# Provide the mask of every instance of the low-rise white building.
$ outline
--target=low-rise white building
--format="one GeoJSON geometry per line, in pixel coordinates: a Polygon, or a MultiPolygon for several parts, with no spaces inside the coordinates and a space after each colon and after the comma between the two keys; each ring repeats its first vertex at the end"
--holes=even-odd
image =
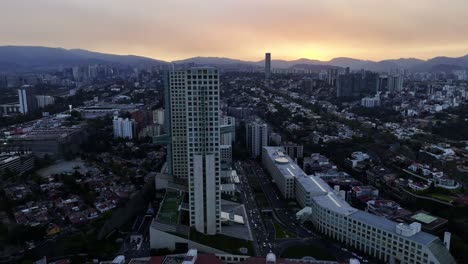
{"type": "Polygon", "coordinates": [[[377,107],[380,106],[380,98],[377,96],[373,97],[365,97],[361,99],[361,106],[369,108],[377,107]]]}
{"type": "Polygon", "coordinates": [[[348,158],[347,160],[349,164],[350,164],[352,168],[355,168],[359,163],[370,159],[370,156],[366,153],[358,151],[357,152],[353,152],[351,155],[351,158],[348,158]]]}
{"type": "MultiPolygon", "coordinates": [[[[263,163],[275,181],[280,190],[285,193],[287,198],[295,198],[301,206],[306,206],[307,210],[301,210],[296,216],[304,221],[309,220],[322,233],[349,246],[357,249],[377,259],[391,263],[404,263],[449,264],[456,263],[449,251],[438,237],[421,231],[421,224],[413,223],[409,225],[394,222],[389,220],[352,207],[323,180],[319,177],[306,175],[284,152],[282,148],[274,147],[264,147],[263,154],[263,163]],[[290,188],[287,184],[293,180],[294,185],[290,188]],[[291,195],[290,190],[295,190],[293,197],[291,195]]],[[[450,241],[444,241],[447,246],[450,241]]]]}
{"type": "Polygon", "coordinates": [[[21,153],[19,152],[12,152],[0,153],[0,176],[4,174],[7,171],[17,174],[21,174],[34,168],[34,157],[31,151],[28,152],[21,153]]]}
{"type": "Polygon", "coordinates": [[[286,155],[283,147],[263,147],[262,158],[262,162],[274,180],[277,186],[282,194],[284,198],[289,199],[295,198],[294,189],[294,178],[300,173],[305,174],[299,167],[299,166],[292,161],[290,157],[286,155]]]}

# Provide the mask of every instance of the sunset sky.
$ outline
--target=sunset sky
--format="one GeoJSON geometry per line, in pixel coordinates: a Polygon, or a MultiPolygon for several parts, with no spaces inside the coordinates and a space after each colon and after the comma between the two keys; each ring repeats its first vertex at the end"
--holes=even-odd
{"type": "Polygon", "coordinates": [[[436,56],[460,56],[468,54],[468,0],[462,0],[250,0],[50,0],[1,0],[0,5],[0,45],[30,45],[84,49],[115,54],[135,54],[165,60],[174,60],[197,56],[214,56],[253,60],[262,60],[264,52],[272,52],[272,59],[290,59],[305,58],[327,60],[336,57],[350,57],[375,60],[408,57],[427,59],[436,56]]]}

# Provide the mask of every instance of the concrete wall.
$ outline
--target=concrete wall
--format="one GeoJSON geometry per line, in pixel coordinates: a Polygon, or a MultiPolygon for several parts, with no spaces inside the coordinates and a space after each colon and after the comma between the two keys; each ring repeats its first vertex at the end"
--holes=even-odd
{"type": "Polygon", "coordinates": [[[151,248],[167,248],[170,250],[175,250],[175,243],[187,243],[189,248],[197,248],[199,252],[204,252],[214,254],[229,254],[229,253],[204,245],[195,242],[166,232],[155,229],[150,226],[150,244],[151,248]]]}

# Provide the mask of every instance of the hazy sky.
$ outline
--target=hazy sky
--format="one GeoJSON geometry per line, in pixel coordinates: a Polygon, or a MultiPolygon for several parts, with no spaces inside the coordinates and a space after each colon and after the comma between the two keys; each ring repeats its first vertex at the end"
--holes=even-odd
{"type": "Polygon", "coordinates": [[[0,45],[35,45],[70,48],[80,48],[118,54],[134,54],[166,60],[173,60],[196,56],[215,56],[254,60],[263,59],[264,52],[271,51],[273,59],[290,59],[305,58],[326,60],[341,56],[378,60],[382,59],[406,57],[428,58],[441,55],[448,56],[459,56],[468,54],[468,0],[250,0],[16,0],[0,0],[0,45]]]}

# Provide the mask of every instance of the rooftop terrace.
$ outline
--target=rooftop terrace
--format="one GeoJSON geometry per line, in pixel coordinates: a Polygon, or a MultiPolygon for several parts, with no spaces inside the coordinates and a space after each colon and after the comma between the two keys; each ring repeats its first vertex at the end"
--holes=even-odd
{"type": "Polygon", "coordinates": [[[161,205],[161,207],[157,216],[157,219],[166,223],[175,224],[177,224],[179,219],[180,206],[183,200],[183,193],[182,195],[177,192],[173,191],[167,191],[164,199],[161,205]]]}

